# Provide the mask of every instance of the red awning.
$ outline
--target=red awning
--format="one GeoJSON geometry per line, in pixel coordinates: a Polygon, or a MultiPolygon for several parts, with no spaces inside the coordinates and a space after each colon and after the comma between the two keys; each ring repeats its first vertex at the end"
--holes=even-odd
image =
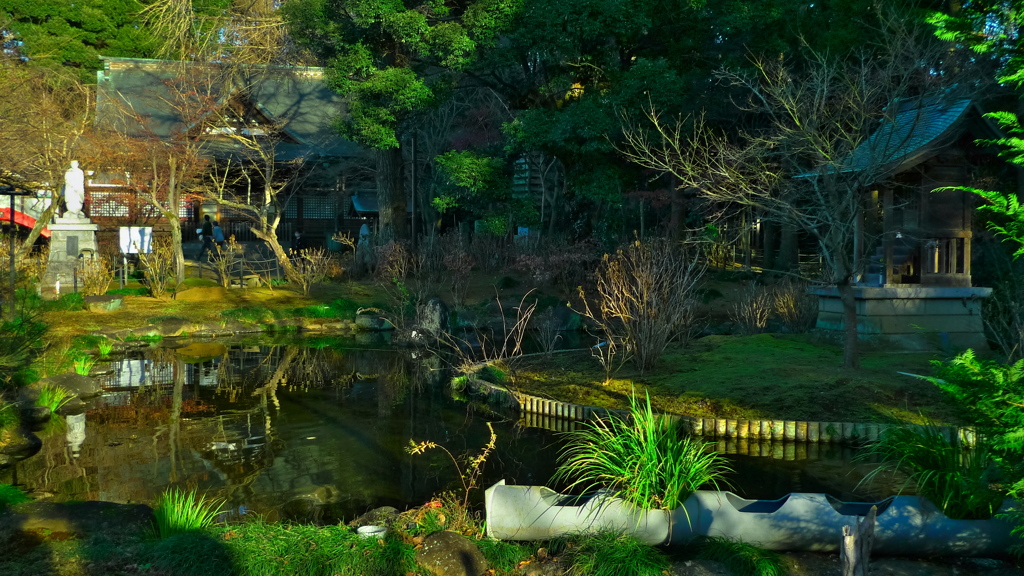
{"type": "MultiPolygon", "coordinates": [[[[15,210],[14,215],[14,221],[19,225],[30,229],[37,223],[35,218],[22,212],[15,210]]],[[[0,208],[0,222],[5,223],[10,222],[10,217],[9,208],[0,208]]],[[[49,238],[51,234],[48,228],[43,228],[40,234],[44,237],[49,238]]]]}

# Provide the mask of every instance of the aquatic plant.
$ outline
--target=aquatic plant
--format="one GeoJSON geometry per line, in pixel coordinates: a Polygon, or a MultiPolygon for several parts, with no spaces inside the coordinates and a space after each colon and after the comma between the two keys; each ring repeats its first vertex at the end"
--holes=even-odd
{"type": "Polygon", "coordinates": [[[88,376],[91,372],[92,368],[96,363],[95,359],[87,355],[82,355],[77,358],[74,363],[74,368],[76,373],[83,376],[88,376]]]}
{"type": "Polygon", "coordinates": [[[107,357],[112,352],[113,348],[113,343],[105,340],[97,343],[97,347],[101,357],[107,357]]]}
{"type": "Polygon", "coordinates": [[[54,385],[42,385],[39,390],[39,395],[36,401],[36,405],[40,406],[44,406],[50,409],[51,413],[56,414],[59,409],[69,402],[73,395],[70,391],[60,386],[54,385]]]}
{"type": "Polygon", "coordinates": [[[154,529],[154,534],[162,539],[173,535],[195,531],[211,526],[222,509],[222,502],[208,499],[204,496],[198,496],[196,491],[182,491],[177,488],[163,492],[156,500],[154,511],[155,522],[154,529]]]}
{"type": "Polygon", "coordinates": [[[675,423],[652,411],[649,394],[642,405],[634,394],[630,399],[630,409],[628,418],[614,418],[588,423],[581,429],[565,433],[568,441],[559,456],[559,465],[553,480],[569,482],[569,489],[580,488],[587,491],[604,486],[611,494],[646,509],[677,509],[696,489],[709,484],[716,487],[731,470],[722,456],[708,449],[711,444],[681,432],[675,423]]]}
{"type": "Polygon", "coordinates": [[[880,458],[881,464],[861,481],[870,482],[882,471],[902,471],[909,476],[901,491],[912,483],[919,495],[928,499],[941,509],[946,516],[953,519],[989,519],[1003,503],[1004,494],[990,486],[998,480],[999,472],[986,441],[980,437],[973,449],[965,449],[947,438],[940,428],[933,425],[915,426],[895,426],[884,431],[879,441],[868,447],[860,457],[866,459],[880,458]]]}
{"type": "Polygon", "coordinates": [[[629,535],[608,531],[594,533],[575,534],[550,542],[550,552],[560,556],[569,566],[568,573],[574,576],[660,576],[665,573],[669,564],[668,557],[660,550],[644,543],[629,535]]]}
{"type": "Polygon", "coordinates": [[[705,537],[695,539],[688,544],[687,550],[694,558],[718,562],[724,565],[734,576],[784,576],[787,572],[778,553],[760,548],[748,543],[723,537],[705,537]]]}

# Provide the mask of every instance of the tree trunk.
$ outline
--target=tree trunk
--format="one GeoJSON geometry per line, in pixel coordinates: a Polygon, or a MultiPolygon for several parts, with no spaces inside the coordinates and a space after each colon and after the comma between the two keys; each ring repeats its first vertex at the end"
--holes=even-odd
{"type": "Polygon", "coordinates": [[[383,241],[408,238],[408,233],[406,229],[407,213],[407,199],[405,194],[404,177],[402,166],[403,153],[401,147],[375,151],[376,171],[376,183],[378,194],[379,224],[379,234],[383,241]]]}
{"type": "Polygon", "coordinates": [[[177,214],[168,217],[168,221],[170,228],[173,252],[174,254],[174,267],[176,281],[179,286],[185,282],[185,268],[184,264],[185,260],[183,255],[181,222],[177,214]]]}
{"type": "Polygon", "coordinates": [[[837,283],[836,287],[839,294],[843,309],[844,347],[844,368],[859,368],[858,341],[857,319],[856,302],[853,287],[850,282],[850,278],[848,274],[844,279],[837,283]]]}
{"type": "Polygon", "coordinates": [[[40,236],[42,229],[50,224],[60,205],[61,197],[55,193],[50,206],[43,211],[19,249],[17,255],[18,260],[29,257],[36,239],[40,236]]]}
{"type": "Polygon", "coordinates": [[[777,261],[777,269],[783,272],[790,272],[799,268],[799,248],[798,241],[799,237],[797,228],[791,224],[786,223],[782,225],[782,231],[777,261]]]}
{"type": "Polygon", "coordinates": [[[762,266],[767,270],[772,270],[776,269],[778,259],[779,241],[779,228],[777,224],[773,222],[762,221],[763,231],[763,259],[762,266]]]}

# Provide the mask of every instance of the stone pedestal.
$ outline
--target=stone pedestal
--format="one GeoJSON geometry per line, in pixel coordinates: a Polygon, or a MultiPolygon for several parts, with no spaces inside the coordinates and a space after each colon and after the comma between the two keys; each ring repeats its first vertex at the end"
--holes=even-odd
{"type": "Polygon", "coordinates": [[[92,223],[89,218],[65,215],[64,217],[57,217],[49,227],[51,233],[49,258],[47,268],[40,289],[44,295],[55,296],[54,289],[56,282],[60,280],[60,293],[74,292],[74,277],[76,269],[80,264],[82,258],[91,258],[98,255],[98,245],[96,235],[99,226],[92,223]]]}
{"type": "MultiPolygon", "coordinates": [[[[992,288],[914,286],[894,287],[878,287],[856,286],[854,290],[856,304],[858,332],[861,338],[902,349],[917,350],[939,349],[957,351],[968,348],[985,349],[987,345],[981,314],[982,300],[991,295],[992,288]]],[[[817,329],[842,335],[843,327],[843,308],[837,289],[830,287],[812,291],[818,296],[819,307],[817,329]]]]}

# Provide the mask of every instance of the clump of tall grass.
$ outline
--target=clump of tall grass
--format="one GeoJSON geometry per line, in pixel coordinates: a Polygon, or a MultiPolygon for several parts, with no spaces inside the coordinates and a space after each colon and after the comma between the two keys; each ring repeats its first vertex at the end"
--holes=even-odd
{"type": "Polygon", "coordinates": [[[783,576],[787,573],[780,555],[745,542],[722,537],[707,537],[693,539],[687,546],[687,552],[696,559],[713,561],[723,564],[734,576],[783,576]]]}
{"type": "Polygon", "coordinates": [[[44,385],[39,388],[39,394],[35,404],[38,406],[44,406],[50,409],[51,413],[56,414],[58,410],[70,401],[73,396],[71,392],[61,386],[53,385],[44,385]]]}
{"type": "Polygon", "coordinates": [[[106,340],[104,340],[97,343],[97,347],[101,357],[105,358],[109,356],[113,349],[113,343],[106,340]]]}
{"type": "Polygon", "coordinates": [[[569,489],[580,488],[588,490],[600,487],[608,489],[611,494],[646,509],[677,509],[696,490],[705,485],[717,486],[731,469],[720,454],[708,449],[711,444],[683,433],[675,423],[652,411],[649,394],[642,405],[634,395],[630,400],[630,416],[625,420],[615,418],[589,423],[583,429],[565,433],[569,440],[559,456],[559,466],[553,479],[569,482],[569,489]]]}
{"type": "Polygon", "coordinates": [[[992,488],[999,475],[996,462],[984,440],[980,438],[973,449],[965,449],[947,438],[938,427],[931,425],[918,426],[898,426],[886,430],[877,443],[869,446],[862,458],[879,458],[882,463],[861,482],[869,482],[883,471],[901,471],[909,476],[901,490],[911,484],[915,486],[918,495],[928,499],[941,509],[946,516],[953,519],[989,519],[1002,505],[1005,494],[992,488]]]}
{"type": "Polygon", "coordinates": [[[629,535],[611,531],[602,531],[595,533],[576,534],[554,540],[550,544],[550,552],[558,555],[569,565],[568,574],[575,576],[662,576],[669,566],[668,557],[658,549],[642,542],[629,535]]]}
{"type": "Polygon", "coordinates": [[[0,483],[0,511],[9,506],[15,505],[27,502],[31,500],[22,490],[14,486],[0,483]]]}
{"type": "Polygon", "coordinates": [[[222,508],[222,502],[209,500],[204,496],[198,496],[195,491],[183,491],[175,489],[166,491],[157,498],[154,511],[155,523],[153,531],[158,538],[165,538],[177,534],[197,531],[211,526],[215,521],[222,508]]]}
{"type": "Polygon", "coordinates": [[[509,573],[516,569],[520,563],[528,559],[533,553],[533,548],[526,544],[486,538],[479,540],[475,543],[490,565],[500,573],[509,573]]]}
{"type": "Polygon", "coordinates": [[[20,419],[19,412],[17,408],[17,404],[0,399],[0,431],[1,431],[8,427],[18,426],[20,419]]]}
{"type": "Polygon", "coordinates": [[[77,374],[84,376],[88,376],[96,362],[96,360],[90,356],[86,355],[82,355],[75,360],[74,365],[74,369],[77,374]]]}

